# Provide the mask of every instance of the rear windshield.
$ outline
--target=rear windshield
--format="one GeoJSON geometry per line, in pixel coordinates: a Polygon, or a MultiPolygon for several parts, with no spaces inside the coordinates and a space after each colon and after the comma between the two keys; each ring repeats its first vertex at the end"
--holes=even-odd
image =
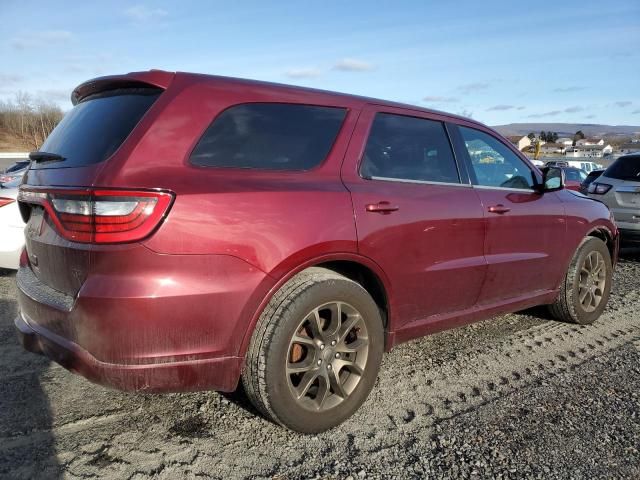
{"type": "Polygon", "coordinates": [[[631,156],[627,157],[621,157],[614,162],[604,173],[605,177],[623,180],[627,180],[640,181],[640,156],[631,156]]]}
{"type": "Polygon", "coordinates": [[[320,164],[328,154],[338,133],[346,113],[345,109],[297,104],[259,103],[235,105],[220,114],[207,129],[193,151],[190,158],[191,163],[200,166],[246,168],[274,170],[308,170],[320,164]]]}
{"type": "Polygon", "coordinates": [[[35,163],[33,168],[59,168],[83,166],[100,162],[110,157],[121,145],[161,93],[162,89],[152,88],[123,88],[98,93],[87,97],[70,110],[45,141],[40,150],[44,152],[53,153],[65,157],[66,161],[35,163]]]}

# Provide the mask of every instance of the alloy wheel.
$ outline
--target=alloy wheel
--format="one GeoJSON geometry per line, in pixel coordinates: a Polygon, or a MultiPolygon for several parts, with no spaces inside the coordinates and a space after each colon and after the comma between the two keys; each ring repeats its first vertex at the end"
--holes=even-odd
{"type": "Polygon", "coordinates": [[[368,332],[362,316],[354,307],[344,302],[337,301],[324,304],[315,308],[301,321],[290,340],[286,365],[286,376],[290,390],[295,400],[306,409],[314,411],[324,411],[332,408],[344,401],[353,393],[363,376],[369,350],[368,332]]]}
{"type": "Polygon", "coordinates": [[[583,309],[589,313],[595,311],[601,302],[604,295],[606,284],[606,267],[603,255],[597,251],[592,251],[586,257],[581,267],[579,281],[579,301],[583,309]]]}

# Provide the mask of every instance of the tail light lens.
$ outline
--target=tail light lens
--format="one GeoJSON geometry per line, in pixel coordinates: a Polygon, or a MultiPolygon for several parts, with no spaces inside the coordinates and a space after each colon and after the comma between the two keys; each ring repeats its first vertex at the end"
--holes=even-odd
{"type": "Polygon", "coordinates": [[[588,189],[588,193],[590,193],[602,195],[607,193],[612,187],[611,185],[602,183],[594,182],[589,185],[588,189]]]}
{"type": "Polygon", "coordinates": [[[10,198],[0,197],[0,207],[13,203],[15,200],[12,198],[10,198]]]}
{"type": "Polygon", "coordinates": [[[168,192],[156,191],[85,189],[80,190],[70,189],[38,189],[21,186],[17,200],[22,204],[34,204],[41,205],[49,215],[61,235],[68,240],[84,243],[122,243],[138,241],[150,235],[160,224],[168,212],[174,196],[168,192]]]}

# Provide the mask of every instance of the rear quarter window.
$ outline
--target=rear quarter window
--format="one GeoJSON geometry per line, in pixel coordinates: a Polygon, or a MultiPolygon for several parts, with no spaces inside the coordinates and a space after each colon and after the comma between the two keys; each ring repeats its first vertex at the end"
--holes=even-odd
{"type": "Polygon", "coordinates": [[[97,93],[84,99],[68,112],[45,141],[40,150],[45,152],[58,154],[66,158],[64,162],[53,162],[35,163],[32,168],[53,168],[76,167],[94,164],[108,159],[121,145],[161,93],[162,89],[152,88],[123,88],[97,93]]]}
{"type": "Polygon", "coordinates": [[[319,165],[328,155],[337,136],[346,114],[346,109],[341,108],[295,104],[269,103],[252,103],[233,106],[224,111],[214,120],[201,137],[190,157],[190,162],[194,165],[206,167],[218,167],[302,171],[311,169],[319,165]]]}
{"type": "Polygon", "coordinates": [[[640,181],[640,156],[630,156],[628,157],[620,157],[605,171],[603,175],[609,178],[611,178],[623,180],[640,181]]]}

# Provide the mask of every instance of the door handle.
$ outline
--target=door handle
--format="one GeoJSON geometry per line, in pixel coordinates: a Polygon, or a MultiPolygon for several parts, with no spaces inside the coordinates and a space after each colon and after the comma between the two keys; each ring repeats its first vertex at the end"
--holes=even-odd
{"type": "Polygon", "coordinates": [[[488,211],[491,213],[502,214],[509,212],[511,209],[501,204],[496,205],[488,207],[488,211]]]}
{"type": "Polygon", "coordinates": [[[389,201],[381,201],[375,204],[366,204],[366,211],[376,213],[389,214],[398,210],[400,210],[398,206],[391,205],[389,201]]]}

